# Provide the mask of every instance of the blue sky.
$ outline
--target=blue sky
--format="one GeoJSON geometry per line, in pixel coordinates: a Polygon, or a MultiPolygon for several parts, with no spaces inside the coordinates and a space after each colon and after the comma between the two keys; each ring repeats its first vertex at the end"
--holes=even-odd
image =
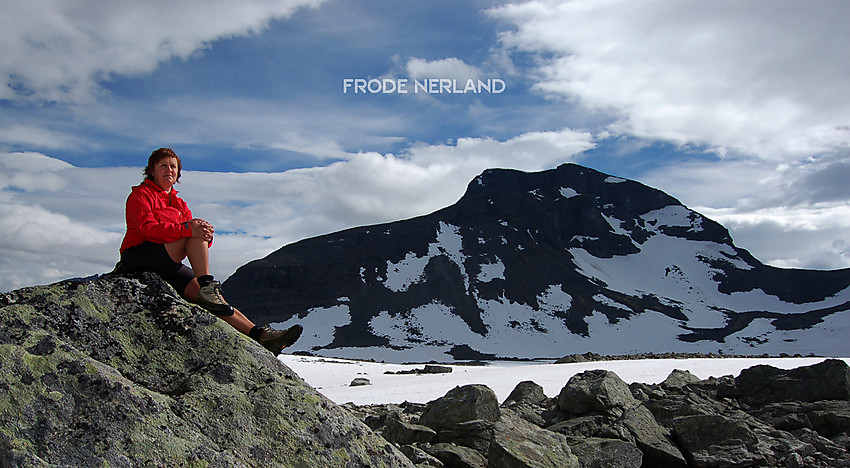
{"type": "Polygon", "coordinates": [[[850,120],[848,3],[840,1],[627,1],[623,0],[422,2],[321,0],[257,1],[164,1],[134,2],[37,0],[29,2],[2,1],[6,13],[0,22],[0,175],[0,290],[107,271],[115,261],[123,229],[123,202],[153,148],[172,146],[184,160],[185,174],[179,189],[197,215],[216,224],[218,238],[211,254],[215,274],[223,279],[240,265],[299,239],[358,225],[402,219],[436,210],[458,200],[470,179],[490,166],[540,170],[573,161],[657,187],[729,227],[737,244],[752,251],[761,260],[781,267],[842,268],[850,266],[847,250],[850,120]],[[343,93],[346,79],[502,79],[503,93],[431,94],[343,93]]]}

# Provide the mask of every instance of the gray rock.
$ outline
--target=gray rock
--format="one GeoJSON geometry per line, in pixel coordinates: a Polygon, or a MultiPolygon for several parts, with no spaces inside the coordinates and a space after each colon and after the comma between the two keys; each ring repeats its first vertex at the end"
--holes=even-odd
{"type": "Polygon", "coordinates": [[[488,466],[487,461],[482,454],[472,449],[453,444],[443,443],[439,443],[431,446],[426,449],[427,452],[442,462],[446,466],[460,468],[484,468],[488,466]]]}
{"type": "Polygon", "coordinates": [[[0,465],[7,466],[352,466],[412,467],[404,455],[348,412],[323,397],[267,351],[211,314],[180,299],[171,287],[153,274],[125,276],[109,275],[86,282],[69,281],[0,294],[0,465]]]}
{"type": "Polygon", "coordinates": [[[500,415],[498,400],[493,390],[483,385],[466,385],[457,387],[451,390],[443,397],[428,403],[420,418],[419,423],[435,430],[449,429],[460,423],[479,419],[489,421],[495,421],[499,419],[500,415]]]}
{"type": "Polygon", "coordinates": [[[369,379],[365,378],[356,378],[351,381],[351,382],[349,386],[353,387],[360,386],[366,386],[371,385],[371,383],[369,379]]]}
{"type": "Polygon", "coordinates": [[[384,426],[381,433],[386,440],[401,445],[405,445],[417,443],[430,443],[437,435],[435,431],[425,426],[404,421],[397,413],[388,413],[384,426]]]}
{"type": "Polygon", "coordinates": [[[627,409],[618,424],[626,428],[633,437],[637,446],[643,453],[648,466],[686,466],[687,464],[682,453],[668,437],[665,429],[657,423],[652,414],[647,408],[641,405],[627,409]]]}
{"type": "Polygon", "coordinates": [[[637,406],[639,402],[633,397],[627,384],[614,373],[606,370],[591,370],[573,376],[559,394],[558,400],[560,409],[574,415],[583,415],[591,413],[598,413],[620,415],[624,409],[637,406]]]}
{"type": "Polygon", "coordinates": [[[418,467],[424,467],[443,468],[445,465],[440,460],[424,451],[424,450],[414,445],[404,445],[400,447],[401,452],[405,454],[406,457],[418,467]]]}
{"type": "Polygon", "coordinates": [[[494,423],[490,421],[480,420],[474,420],[457,424],[451,428],[442,430],[437,434],[437,442],[446,443],[452,443],[474,449],[484,454],[488,452],[491,443],[494,437],[494,423]]]}
{"type": "Polygon", "coordinates": [[[688,384],[695,383],[701,381],[698,377],[685,370],[674,369],[671,373],[661,384],[662,387],[667,388],[680,388],[688,384]]]}
{"type": "Polygon", "coordinates": [[[598,438],[591,438],[582,439],[579,443],[570,446],[572,452],[578,459],[582,468],[606,468],[610,467],[625,468],[639,468],[642,464],[642,452],[634,445],[621,440],[598,438]]]}
{"type": "Polygon", "coordinates": [[[543,387],[532,381],[523,381],[518,384],[506,399],[503,405],[508,405],[512,403],[525,403],[539,405],[544,403],[548,398],[544,393],[543,387]]]}
{"type": "Polygon", "coordinates": [[[603,428],[609,425],[606,417],[601,415],[593,415],[574,418],[554,424],[546,429],[563,434],[569,438],[584,438],[595,437],[599,435],[603,428]]]}
{"type": "Polygon", "coordinates": [[[494,424],[495,430],[494,438],[489,451],[487,459],[489,466],[504,468],[580,468],[579,460],[571,451],[564,436],[538,427],[518,417],[507,409],[500,420],[494,424]]]}
{"type": "Polygon", "coordinates": [[[850,400],[850,368],[844,360],[828,359],[820,363],[789,370],[780,369],[766,365],[759,365],[743,370],[735,381],[741,393],[741,399],[748,404],[755,406],[785,401],[794,401],[811,402],[823,400],[850,400]]]}
{"type": "Polygon", "coordinates": [[[677,418],[674,422],[673,430],[683,449],[696,467],[719,467],[750,466],[765,463],[765,458],[758,446],[758,438],[745,422],[718,415],[696,415],[677,418]]]}
{"type": "Polygon", "coordinates": [[[423,374],[432,374],[451,373],[453,368],[447,366],[431,365],[425,365],[422,371],[423,374]]]}

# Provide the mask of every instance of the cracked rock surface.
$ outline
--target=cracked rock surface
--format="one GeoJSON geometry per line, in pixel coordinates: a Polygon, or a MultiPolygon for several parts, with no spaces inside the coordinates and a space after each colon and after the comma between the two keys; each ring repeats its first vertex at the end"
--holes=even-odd
{"type": "Polygon", "coordinates": [[[180,299],[171,288],[152,273],[126,276],[106,275],[90,281],[69,281],[0,294],[0,466],[280,466],[305,467],[328,466],[412,466],[404,455],[350,414],[322,396],[267,351],[211,314],[180,299]]]}

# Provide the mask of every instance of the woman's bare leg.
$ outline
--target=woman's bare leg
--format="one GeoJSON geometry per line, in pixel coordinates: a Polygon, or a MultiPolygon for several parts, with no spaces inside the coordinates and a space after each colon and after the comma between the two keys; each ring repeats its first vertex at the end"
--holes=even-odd
{"type": "MultiPolygon", "coordinates": [[[[187,257],[196,276],[184,289],[184,296],[190,300],[195,300],[200,292],[200,286],[198,283],[197,277],[209,274],[209,266],[208,243],[201,238],[185,238],[164,245],[170,257],[176,262],[180,262],[187,257]]],[[[255,324],[251,321],[238,310],[233,308],[234,313],[230,316],[218,316],[239,331],[247,335],[255,324]]]]}
{"type": "Polygon", "coordinates": [[[225,317],[219,317],[239,331],[247,335],[248,335],[255,324],[237,309],[233,308],[234,312],[233,315],[225,317]]]}
{"type": "Polygon", "coordinates": [[[208,243],[201,238],[196,238],[183,238],[177,241],[165,244],[166,249],[170,257],[176,262],[180,262],[187,257],[196,277],[209,274],[209,252],[208,243]]]}

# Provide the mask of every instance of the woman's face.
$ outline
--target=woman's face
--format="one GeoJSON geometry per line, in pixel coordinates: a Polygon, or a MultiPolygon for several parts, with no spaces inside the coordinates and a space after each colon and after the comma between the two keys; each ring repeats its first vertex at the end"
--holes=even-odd
{"type": "Polygon", "coordinates": [[[178,174],[178,162],[176,158],[172,157],[166,157],[156,163],[153,169],[153,176],[154,182],[166,191],[170,191],[172,187],[176,182],[178,174]]]}

